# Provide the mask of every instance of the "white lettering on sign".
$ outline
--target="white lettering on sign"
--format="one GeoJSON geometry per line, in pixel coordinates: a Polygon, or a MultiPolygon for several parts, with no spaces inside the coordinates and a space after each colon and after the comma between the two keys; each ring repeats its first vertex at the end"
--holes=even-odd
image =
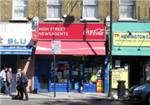
{"type": "Polygon", "coordinates": [[[39,35],[44,36],[68,36],[68,33],[66,32],[39,32],[39,35]]]}
{"type": "Polygon", "coordinates": [[[66,28],[62,27],[47,27],[49,28],[43,27],[45,28],[39,28],[39,35],[46,36],[68,36],[68,31],[67,33],[66,28]]]}
{"type": "Polygon", "coordinates": [[[59,32],[66,31],[66,28],[64,27],[41,27],[40,26],[39,31],[46,31],[44,32],[49,31],[58,31],[59,32]]]}
{"type": "Polygon", "coordinates": [[[84,35],[96,36],[100,36],[104,35],[104,29],[99,28],[93,29],[89,29],[87,28],[84,33],[86,34],[84,35]]]}

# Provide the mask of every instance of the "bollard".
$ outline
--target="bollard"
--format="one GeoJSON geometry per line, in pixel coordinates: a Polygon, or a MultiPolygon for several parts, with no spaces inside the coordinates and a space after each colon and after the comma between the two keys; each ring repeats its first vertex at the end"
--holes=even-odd
{"type": "Polygon", "coordinates": [[[123,98],[125,94],[125,81],[121,80],[116,81],[118,82],[118,98],[123,98]]]}

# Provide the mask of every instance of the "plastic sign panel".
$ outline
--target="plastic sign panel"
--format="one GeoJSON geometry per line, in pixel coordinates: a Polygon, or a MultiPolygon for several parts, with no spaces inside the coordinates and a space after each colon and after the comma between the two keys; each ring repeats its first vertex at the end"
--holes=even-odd
{"type": "Polygon", "coordinates": [[[30,23],[7,23],[3,22],[5,23],[0,23],[0,46],[26,46],[31,45],[33,44],[31,40],[32,36],[32,24],[30,23]]]}
{"type": "Polygon", "coordinates": [[[150,46],[150,33],[146,32],[145,33],[143,32],[134,32],[130,34],[128,33],[114,33],[113,38],[113,46],[150,46]]]}
{"type": "Polygon", "coordinates": [[[59,40],[53,40],[52,43],[52,53],[55,54],[60,54],[61,52],[61,41],[59,40]]]}
{"type": "Polygon", "coordinates": [[[105,29],[105,25],[103,24],[57,24],[43,23],[39,23],[39,27],[38,40],[77,40],[81,41],[85,40],[94,41],[104,41],[106,40],[105,29]]]}

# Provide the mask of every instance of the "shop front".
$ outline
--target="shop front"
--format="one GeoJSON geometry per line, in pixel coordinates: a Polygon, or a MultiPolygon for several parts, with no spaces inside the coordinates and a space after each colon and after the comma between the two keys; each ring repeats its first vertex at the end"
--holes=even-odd
{"type": "Polygon", "coordinates": [[[112,75],[111,87],[115,89],[117,88],[117,81],[120,80],[124,80],[125,82],[126,89],[127,89],[132,86],[143,82],[147,80],[148,80],[150,69],[149,70],[150,52],[149,54],[150,50],[150,23],[142,23],[132,22],[128,23],[124,22],[115,22],[117,23],[113,23],[113,41],[112,54],[113,58],[112,75]]]}
{"type": "Polygon", "coordinates": [[[66,26],[63,24],[54,24],[46,23],[48,24],[40,23],[39,26],[39,31],[38,40],[36,43],[35,56],[35,65],[36,63],[35,72],[35,86],[34,86],[36,90],[41,92],[43,91],[50,92],[54,91],[54,84],[56,80],[56,88],[55,88],[57,92],[68,92],[72,91],[77,92],[96,92],[96,79],[93,80],[91,79],[92,75],[96,75],[99,69],[103,69],[104,65],[105,57],[106,53],[105,44],[105,25],[103,24],[73,24],[66,26]],[[54,64],[56,65],[56,68],[54,69],[54,64]],[[54,74],[54,70],[57,72],[55,73],[54,74]],[[54,77],[56,78],[54,82],[54,77]],[[56,62],[53,61],[55,60],[56,62]]]}
{"type": "Polygon", "coordinates": [[[31,24],[19,23],[7,23],[3,22],[5,23],[0,23],[0,60],[1,62],[0,69],[3,69],[5,67],[10,67],[12,68],[13,76],[13,91],[17,90],[16,89],[16,73],[18,68],[20,68],[27,72],[28,72],[29,66],[31,66],[32,56],[32,46],[33,44],[31,40],[31,24]],[[16,29],[17,27],[17,31],[16,29]]]}

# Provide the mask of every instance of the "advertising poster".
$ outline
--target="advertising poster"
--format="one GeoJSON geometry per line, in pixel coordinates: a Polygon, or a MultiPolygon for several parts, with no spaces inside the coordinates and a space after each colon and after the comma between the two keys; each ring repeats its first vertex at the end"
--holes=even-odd
{"type": "Polygon", "coordinates": [[[114,69],[116,70],[112,70],[112,75],[111,86],[113,89],[117,89],[118,83],[117,81],[120,80],[124,80],[125,82],[125,87],[127,90],[128,86],[128,70],[120,69],[122,70],[118,69],[114,69]]]}

